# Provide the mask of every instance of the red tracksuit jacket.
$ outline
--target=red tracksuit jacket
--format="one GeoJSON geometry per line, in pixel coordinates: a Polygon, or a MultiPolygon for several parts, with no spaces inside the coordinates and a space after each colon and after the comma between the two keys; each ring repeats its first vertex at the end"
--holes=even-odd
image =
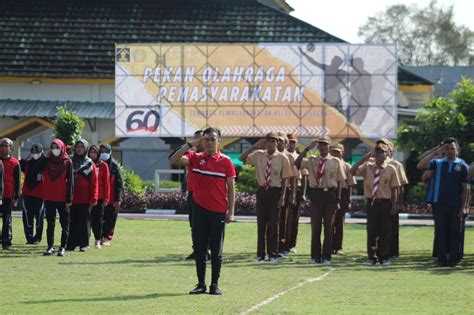
{"type": "Polygon", "coordinates": [[[88,178],[80,174],[76,174],[74,178],[74,190],[72,204],[89,204],[96,203],[98,199],[98,181],[96,167],[94,163],[92,165],[93,169],[91,173],[88,178]]]}

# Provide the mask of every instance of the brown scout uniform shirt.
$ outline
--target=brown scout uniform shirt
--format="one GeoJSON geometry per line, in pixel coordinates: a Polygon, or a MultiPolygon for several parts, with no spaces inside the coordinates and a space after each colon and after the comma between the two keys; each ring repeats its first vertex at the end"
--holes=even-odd
{"type": "MultiPolygon", "coordinates": [[[[376,199],[391,199],[391,188],[398,187],[400,186],[400,181],[395,167],[389,164],[385,161],[381,167],[379,186],[376,197],[376,199]]],[[[359,166],[355,174],[364,178],[364,196],[367,198],[372,198],[372,191],[374,179],[374,175],[376,167],[375,161],[368,161],[359,166]]]]}
{"type": "Polygon", "coordinates": [[[337,188],[338,182],[346,181],[346,177],[343,169],[343,165],[339,159],[328,154],[326,157],[327,160],[324,165],[324,172],[320,187],[316,181],[317,172],[319,165],[319,161],[320,157],[311,156],[303,159],[301,165],[301,169],[307,169],[309,173],[308,176],[309,183],[309,187],[314,188],[337,188]]]}
{"type": "MultiPolygon", "coordinates": [[[[270,187],[276,187],[281,188],[281,179],[292,177],[293,173],[287,156],[284,154],[276,150],[272,155],[271,168],[271,172],[270,187]]],[[[257,150],[248,155],[246,160],[246,164],[249,164],[255,167],[256,171],[257,181],[259,186],[263,187],[265,182],[265,171],[269,154],[267,150],[257,150]]]]}

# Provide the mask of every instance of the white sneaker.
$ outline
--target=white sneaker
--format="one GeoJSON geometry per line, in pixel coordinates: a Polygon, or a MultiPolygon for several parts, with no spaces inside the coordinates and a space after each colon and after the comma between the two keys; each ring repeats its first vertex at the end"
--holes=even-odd
{"type": "Polygon", "coordinates": [[[264,262],[265,258],[263,257],[257,256],[255,262],[260,263],[264,262]]]}
{"type": "Polygon", "coordinates": [[[390,261],[388,260],[383,260],[382,262],[382,266],[385,267],[389,267],[390,265],[390,261]]]}
{"type": "Polygon", "coordinates": [[[320,264],[322,263],[318,260],[314,259],[309,259],[308,263],[309,262],[311,264],[320,264]]]}
{"type": "Polygon", "coordinates": [[[331,263],[331,260],[324,259],[323,262],[324,265],[331,265],[332,261],[331,263]]]}
{"type": "Polygon", "coordinates": [[[100,240],[96,240],[95,243],[95,248],[97,249],[101,249],[101,244],[100,240]]]}
{"type": "Polygon", "coordinates": [[[372,260],[369,259],[363,262],[365,263],[362,263],[366,266],[375,266],[375,262],[372,260]]]}
{"type": "Polygon", "coordinates": [[[277,264],[278,262],[276,258],[272,257],[269,259],[270,264],[277,264]]]}
{"type": "Polygon", "coordinates": [[[292,253],[297,253],[297,251],[294,247],[289,250],[291,254],[292,253]]]}

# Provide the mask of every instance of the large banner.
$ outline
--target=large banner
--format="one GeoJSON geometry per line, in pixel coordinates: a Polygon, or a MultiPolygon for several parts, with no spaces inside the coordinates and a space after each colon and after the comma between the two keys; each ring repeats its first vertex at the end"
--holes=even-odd
{"type": "Polygon", "coordinates": [[[271,131],[295,133],[301,137],[312,137],[326,134],[332,137],[351,138],[363,137],[367,138],[394,137],[396,131],[397,81],[397,58],[395,45],[305,44],[287,43],[234,44],[121,44],[116,46],[115,109],[116,135],[123,137],[147,136],[174,137],[192,136],[195,130],[211,126],[219,128],[224,136],[261,136],[271,131]]]}

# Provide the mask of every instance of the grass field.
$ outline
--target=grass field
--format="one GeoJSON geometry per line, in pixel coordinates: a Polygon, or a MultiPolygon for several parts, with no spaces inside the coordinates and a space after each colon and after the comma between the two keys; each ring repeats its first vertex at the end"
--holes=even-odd
{"type": "Polygon", "coordinates": [[[276,265],[254,263],[256,243],[256,223],[233,223],[227,227],[224,251],[224,263],[220,284],[224,296],[191,296],[187,293],[196,283],[194,263],[182,260],[190,251],[190,233],[186,222],[123,220],[118,221],[117,234],[112,246],[98,250],[92,248],[86,253],[73,252],[62,258],[41,256],[46,246],[23,245],[24,241],[20,218],[14,220],[14,251],[0,252],[1,288],[0,313],[175,313],[241,313],[251,310],[266,313],[472,313],[474,309],[474,229],[468,228],[466,234],[466,256],[461,268],[435,268],[430,255],[433,231],[430,227],[401,227],[401,258],[388,268],[362,266],[365,256],[365,225],[346,225],[345,244],[345,255],[335,257],[331,267],[309,265],[309,224],[302,224],[297,253],[276,265]]]}

